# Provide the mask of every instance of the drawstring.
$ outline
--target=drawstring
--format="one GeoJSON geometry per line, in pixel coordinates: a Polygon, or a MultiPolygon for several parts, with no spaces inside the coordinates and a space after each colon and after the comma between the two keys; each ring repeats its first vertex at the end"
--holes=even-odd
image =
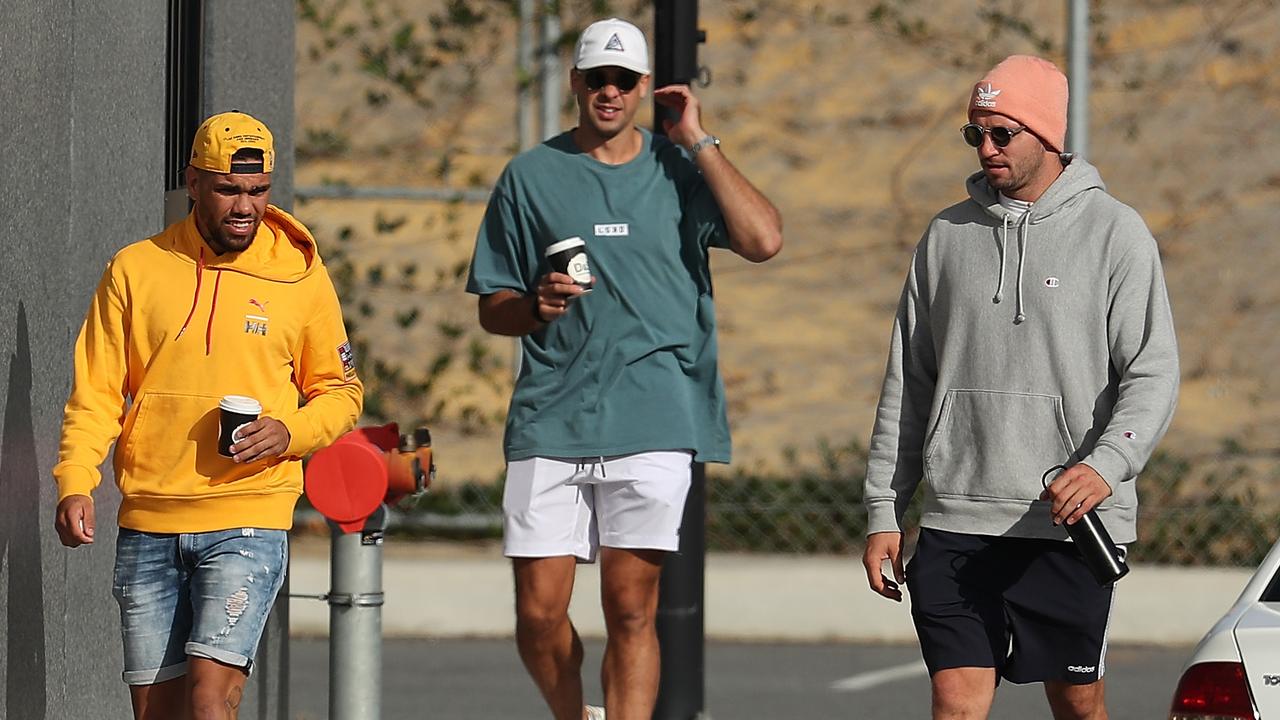
{"type": "Polygon", "coordinates": [[[196,309],[198,302],[202,279],[202,273],[204,266],[204,251],[201,247],[196,268],[196,283],[191,308],[188,315],[181,328],[175,337],[175,340],[179,339],[185,331],[196,309]]]}
{"type": "MultiPolygon", "coordinates": [[[[219,272],[214,275],[214,301],[210,302],[209,307],[209,324],[205,325],[205,356],[209,355],[214,345],[214,311],[218,310],[218,287],[223,281],[223,275],[219,272]]],[[[1020,306],[1023,296],[1023,288],[1018,287],[1018,301],[1020,306]]],[[[1019,273],[1021,273],[1021,265],[1019,265],[1019,273]]]]}
{"type": "Polygon", "coordinates": [[[1028,223],[1024,221],[1019,224],[1019,256],[1016,293],[1015,314],[1015,324],[1019,324],[1025,321],[1026,317],[1023,310],[1023,272],[1025,264],[1027,249],[1026,239],[1028,223]]]}
{"type": "Polygon", "coordinates": [[[999,246],[1000,259],[999,268],[999,278],[997,288],[993,299],[993,303],[998,304],[1002,301],[1005,272],[1007,237],[1009,218],[1006,213],[1003,217],[1003,223],[999,246]]]}
{"type": "MultiPolygon", "coordinates": [[[[175,337],[175,341],[181,337],[189,325],[198,304],[202,282],[202,274],[205,267],[204,254],[204,249],[200,248],[196,269],[196,283],[190,310],[181,328],[175,337]]],[[[206,356],[210,355],[213,320],[221,277],[221,272],[214,268],[216,277],[211,307],[206,328],[206,356]]]]}
{"type": "MultiPolygon", "coordinates": [[[[1016,228],[1018,232],[1019,253],[1015,309],[1015,324],[1020,324],[1026,320],[1023,299],[1023,279],[1027,248],[1027,231],[1031,212],[1029,208],[1018,221],[1016,228]]],[[[1008,240],[1009,218],[1008,214],[1004,214],[999,244],[1000,257],[999,264],[999,276],[997,288],[991,302],[998,304],[1002,302],[1008,240]]]]}

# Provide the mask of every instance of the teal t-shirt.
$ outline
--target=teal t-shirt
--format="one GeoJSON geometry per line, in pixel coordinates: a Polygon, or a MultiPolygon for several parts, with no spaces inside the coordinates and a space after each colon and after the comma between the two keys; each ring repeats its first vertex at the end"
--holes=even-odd
{"type": "Polygon", "coordinates": [[[665,138],[640,129],[644,144],[637,158],[618,166],[604,164],[578,149],[570,133],[561,134],[511,160],[496,185],[478,235],[466,291],[482,296],[505,290],[532,295],[540,277],[550,270],[543,251],[555,242],[577,236],[585,241],[595,288],[573,302],[567,314],[522,339],[523,361],[508,411],[504,445],[507,461],[536,456],[559,457],[609,456],[661,450],[691,450],[703,462],[729,462],[730,444],[723,389],[718,369],[715,318],[708,255],[709,246],[729,246],[722,213],[699,171],[680,149],[665,138]]]}

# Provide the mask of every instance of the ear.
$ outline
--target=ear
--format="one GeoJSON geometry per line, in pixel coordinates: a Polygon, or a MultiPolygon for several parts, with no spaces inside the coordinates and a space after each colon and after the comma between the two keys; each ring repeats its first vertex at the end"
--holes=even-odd
{"type": "Polygon", "coordinates": [[[642,75],[639,82],[639,97],[643,99],[647,98],[651,80],[651,75],[642,75]]]}
{"type": "Polygon", "coordinates": [[[189,199],[195,201],[195,186],[198,176],[196,170],[189,164],[184,171],[184,179],[185,185],[189,199]]]}

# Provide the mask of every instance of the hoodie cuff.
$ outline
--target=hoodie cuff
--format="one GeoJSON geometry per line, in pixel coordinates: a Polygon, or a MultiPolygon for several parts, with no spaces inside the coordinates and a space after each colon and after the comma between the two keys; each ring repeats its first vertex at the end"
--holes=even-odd
{"type": "Polygon", "coordinates": [[[1132,479],[1135,474],[1131,468],[1129,461],[1119,450],[1107,444],[1100,443],[1081,462],[1092,468],[1110,485],[1114,488],[1121,482],[1132,479]]]}
{"type": "Polygon", "coordinates": [[[100,482],[101,476],[97,469],[79,465],[60,464],[55,467],[53,472],[58,488],[58,503],[69,496],[80,495],[91,497],[92,492],[100,482]]]}
{"type": "Polygon", "coordinates": [[[880,532],[901,532],[901,526],[896,513],[895,502],[890,498],[866,501],[867,515],[867,535],[880,532]]]}
{"type": "Polygon", "coordinates": [[[315,433],[308,418],[300,411],[279,419],[285,425],[290,434],[290,441],[284,455],[300,458],[310,453],[314,448],[316,441],[315,433]]]}

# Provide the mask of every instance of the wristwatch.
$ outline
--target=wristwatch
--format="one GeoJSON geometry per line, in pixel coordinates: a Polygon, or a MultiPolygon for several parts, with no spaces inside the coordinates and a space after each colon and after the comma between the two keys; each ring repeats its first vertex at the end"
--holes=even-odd
{"type": "Polygon", "coordinates": [[[695,156],[700,152],[705,149],[712,146],[718,147],[721,143],[720,139],[713,135],[707,135],[693,144],[690,148],[691,155],[695,156]]]}

